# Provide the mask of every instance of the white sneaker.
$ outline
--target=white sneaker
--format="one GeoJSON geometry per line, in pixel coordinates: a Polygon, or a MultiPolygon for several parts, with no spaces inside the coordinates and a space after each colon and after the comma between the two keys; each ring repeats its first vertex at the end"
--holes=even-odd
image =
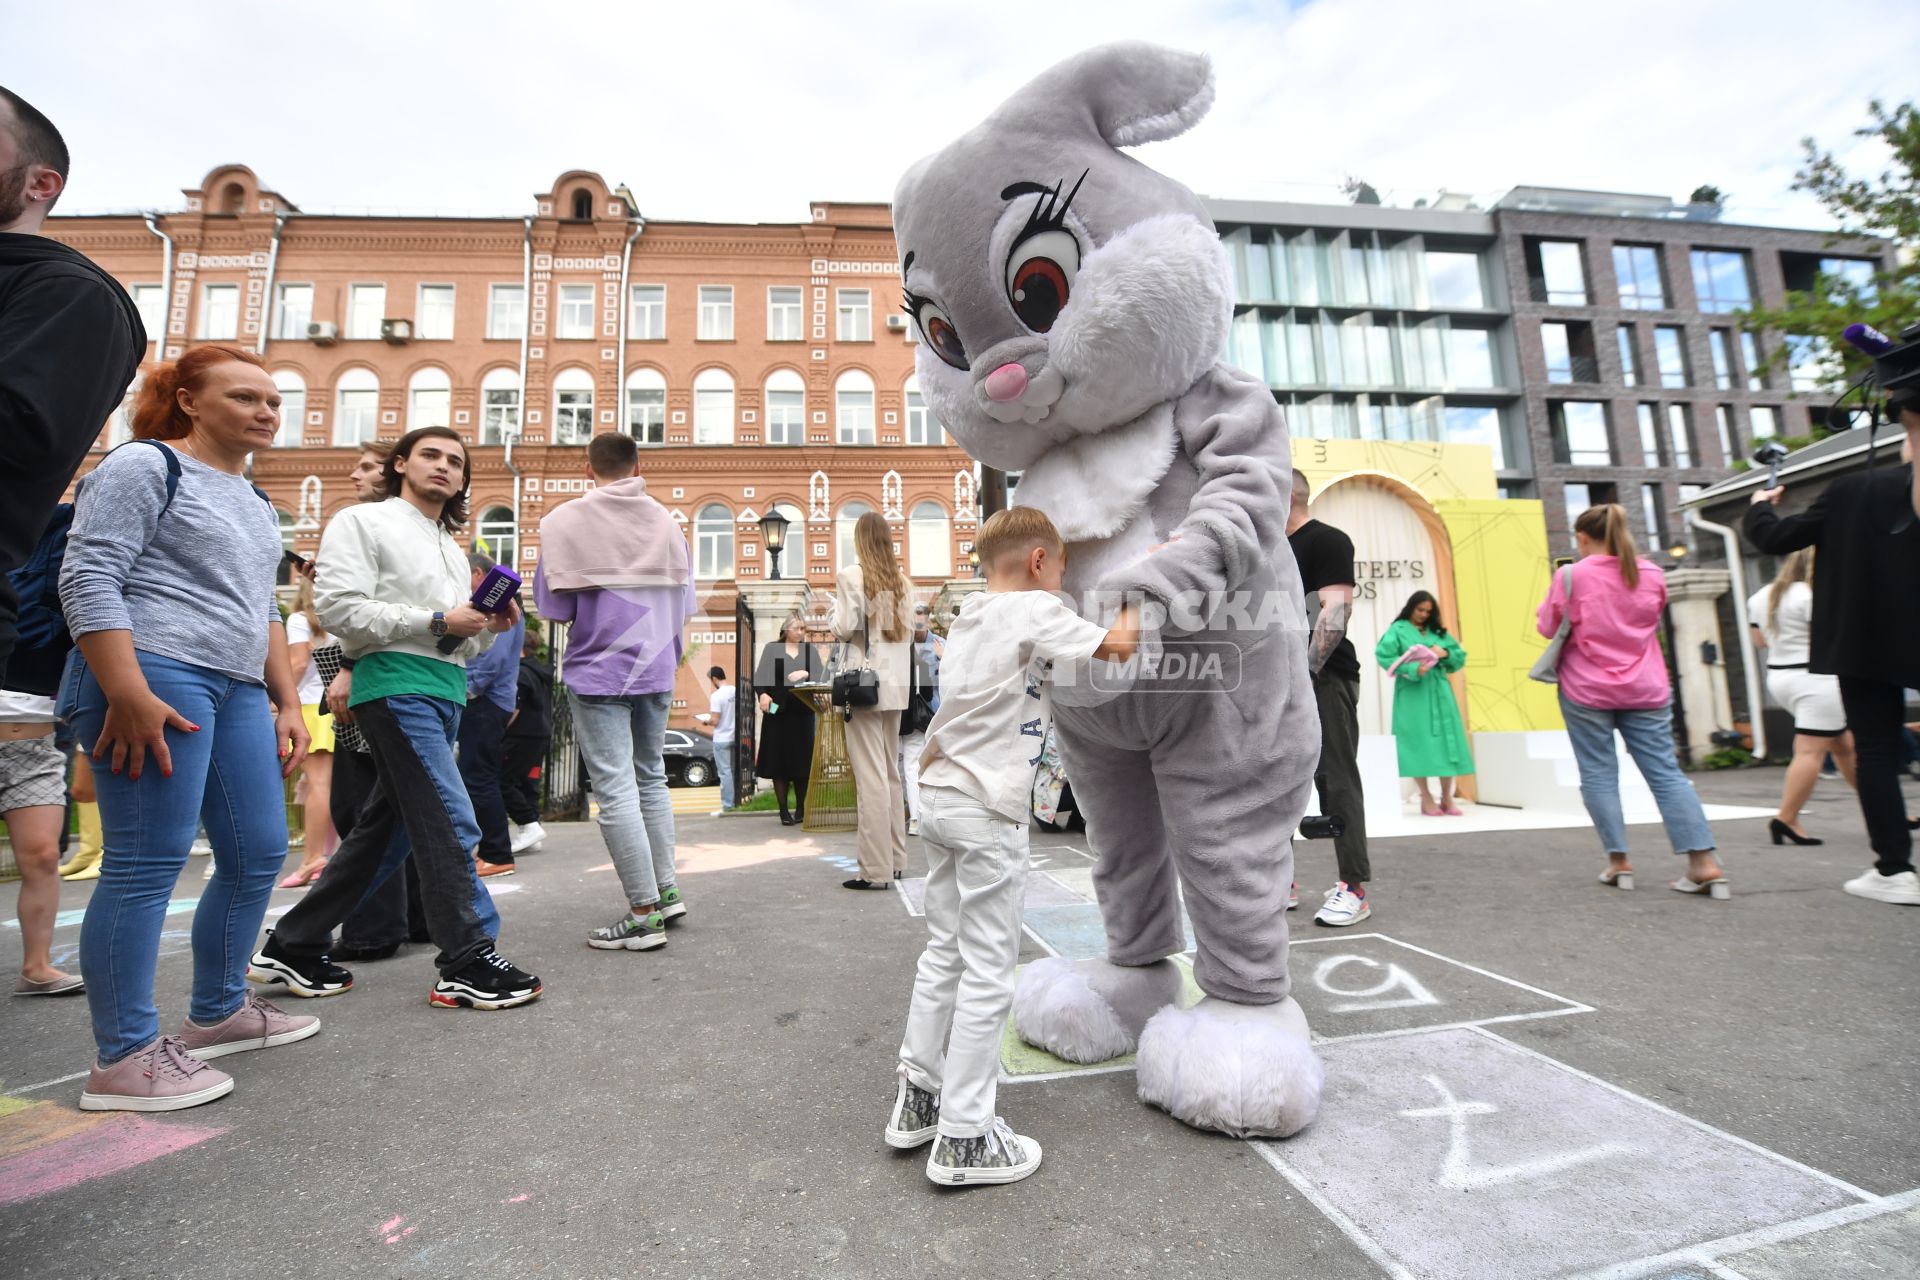
{"type": "Polygon", "coordinates": [[[907,835],[916,837],[919,833],[919,821],[916,819],[910,819],[907,824],[907,835]]]}
{"type": "Polygon", "coordinates": [[[1290,887],[1286,910],[1291,911],[1297,909],[1299,905],[1299,898],[1297,882],[1293,882],[1290,887]]]}
{"type": "Polygon", "coordinates": [[[510,851],[516,855],[543,844],[545,834],[544,827],[537,820],[522,827],[517,827],[510,823],[510,851]]]}
{"type": "Polygon", "coordinates": [[[1333,927],[1344,927],[1356,924],[1370,916],[1370,905],[1365,897],[1352,891],[1345,882],[1338,882],[1327,894],[1325,902],[1314,917],[1316,924],[1333,927]]]}
{"type": "Polygon", "coordinates": [[[1842,888],[1850,895],[1898,905],[1920,905],[1920,876],[1913,870],[1904,871],[1892,876],[1885,876],[1870,868],[1860,876],[1845,883],[1842,888]]]}

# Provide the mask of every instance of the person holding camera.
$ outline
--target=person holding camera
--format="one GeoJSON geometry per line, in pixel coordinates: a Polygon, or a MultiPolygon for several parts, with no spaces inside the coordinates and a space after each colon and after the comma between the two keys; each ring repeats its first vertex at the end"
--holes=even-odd
{"type": "Polygon", "coordinates": [[[897,763],[900,715],[908,703],[910,679],[910,586],[894,555],[890,531],[882,515],[869,511],[855,525],[856,563],[842,567],[837,575],[832,631],[842,643],[843,669],[848,675],[870,668],[871,701],[863,702],[858,688],[848,703],[846,737],[856,786],[859,876],[843,882],[845,889],[887,890],[906,868],[903,786],[897,763]]]}
{"type": "Polygon", "coordinates": [[[1905,689],[1920,686],[1920,650],[1911,641],[1920,631],[1920,536],[1912,452],[1920,430],[1920,381],[1893,389],[1887,409],[1908,432],[1900,466],[1870,466],[1834,480],[1804,511],[1782,516],[1776,509],[1786,492],[1782,485],[1756,491],[1742,526],[1747,539],[1765,554],[1780,555],[1815,547],[1821,571],[1813,592],[1809,671],[1837,677],[1846,726],[1854,737],[1858,794],[1876,864],[1842,886],[1848,894],[1886,903],[1920,906],[1920,880],[1912,864],[1912,836],[1901,790],[1905,689]]]}

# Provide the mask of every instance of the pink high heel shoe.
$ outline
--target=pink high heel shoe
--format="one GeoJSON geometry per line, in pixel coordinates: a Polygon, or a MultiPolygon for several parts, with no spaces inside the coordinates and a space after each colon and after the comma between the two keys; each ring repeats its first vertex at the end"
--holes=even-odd
{"type": "Polygon", "coordinates": [[[304,887],[311,885],[317,879],[324,869],[325,863],[323,862],[308,870],[304,869],[297,869],[278,883],[278,887],[285,889],[304,887]]]}

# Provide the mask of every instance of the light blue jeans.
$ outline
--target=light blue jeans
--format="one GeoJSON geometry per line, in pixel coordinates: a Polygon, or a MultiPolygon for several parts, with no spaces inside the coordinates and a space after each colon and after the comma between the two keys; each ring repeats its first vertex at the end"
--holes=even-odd
{"type": "Polygon", "coordinates": [[[1675,854],[1714,850],[1714,840],[1696,791],[1678,765],[1672,733],[1670,706],[1646,709],[1616,710],[1593,708],[1571,701],[1562,691],[1559,702],[1579,768],[1583,801],[1607,854],[1629,852],[1618,783],[1618,763],[1613,735],[1617,730],[1655,798],[1675,854]]]}
{"type": "MultiPolygon", "coordinates": [[[[87,906],[80,938],[80,958],[101,1066],[111,1065],[152,1043],[161,1031],[154,995],[159,948],[168,908],[197,832],[203,823],[213,850],[213,874],[200,890],[191,928],[193,975],[188,1015],[201,1026],[217,1023],[239,1011],[245,989],[244,974],[287,851],[288,834],[273,715],[264,686],[147,652],[135,651],[150,691],[200,729],[163,731],[173,771],[165,777],[149,752],[139,780],[96,761],[95,778],[104,838],[100,877],[87,906]]],[[[60,711],[72,721],[80,748],[90,751],[102,730],[108,700],[76,649],[62,683],[60,711]]]]}
{"type": "Polygon", "coordinates": [[[671,702],[671,692],[618,696],[583,696],[568,690],[574,726],[599,811],[597,821],[630,906],[639,907],[659,902],[661,891],[675,884],[675,828],[664,763],[664,738],[671,702]]]}
{"type": "Polygon", "coordinates": [[[736,802],[734,757],[735,745],[733,741],[721,742],[715,741],[713,745],[716,769],[718,773],[723,808],[733,808],[736,802]]]}

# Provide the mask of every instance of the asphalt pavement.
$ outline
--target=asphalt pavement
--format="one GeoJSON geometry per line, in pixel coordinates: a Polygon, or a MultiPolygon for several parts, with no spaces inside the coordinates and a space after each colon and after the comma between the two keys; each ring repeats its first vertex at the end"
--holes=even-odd
{"type": "MultiPolygon", "coordinates": [[[[356,967],[356,989],[341,998],[283,1003],[323,1017],[321,1034],[297,1045],[222,1059],[239,1086],[216,1104],[154,1118],[86,1117],[74,1107],[92,1048],[84,1001],[5,1001],[0,1020],[0,1276],[623,1276],[728,1277],[1079,1276],[1516,1277],[1565,1274],[1683,1277],[1908,1276],[1920,1251],[1920,972],[1920,911],[1856,900],[1838,890],[1870,860],[1850,792],[1824,781],[1804,821],[1827,845],[1774,848],[1760,820],[1718,824],[1733,901],[1687,898],[1663,887],[1679,869],[1656,826],[1633,828],[1641,889],[1603,889],[1591,830],[1421,836],[1376,843],[1372,918],[1346,936],[1305,919],[1334,873],[1330,845],[1300,845],[1293,973],[1329,1067],[1321,1121],[1293,1140],[1262,1146],[1195,1131],[1137,1101],[1126,1068],[1055,1072],[1012,1060],[999,1109],[1047,1147],[1041,1172],[1015,1187],[942,1190],[881,1140],[913,964],[925,933],[908,894],[843,892],[853,837],[805,835],[768,817],[681,817],[681,863],[690,916],[658,953],[594,952],[583,935],[621,910],[619,886],[591,824],[550,824],[547,846],[496,888],[506,954],[547,984],[535,1005],[491,1014],[429,1008],[430,949],[356,967]]],[[[1098,944],[1084,839],[1037,830],[1026,959],[1098,944]]],[[[164,1026],[182,1017],[190,971],[185,906],[169,919],[157,987],[164,1026]]],[[[1710,801],[1771,805],[1779,770],[1696,776],[1710,801]]],[[[0,973],[18,963],[18,926],[0,927],[0,973]]],[[[175,903],[197,898],[204,861],[189,860],[175,903]]],[[[90,887],[65,886],[62,910],[84,909],[90,887]]],[[[55,936],[67,955],[77,943],[77,913],[55,936]]]]}

